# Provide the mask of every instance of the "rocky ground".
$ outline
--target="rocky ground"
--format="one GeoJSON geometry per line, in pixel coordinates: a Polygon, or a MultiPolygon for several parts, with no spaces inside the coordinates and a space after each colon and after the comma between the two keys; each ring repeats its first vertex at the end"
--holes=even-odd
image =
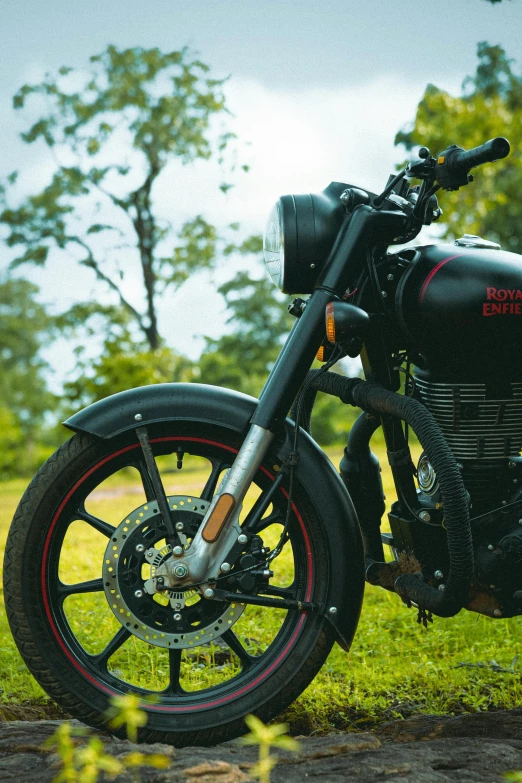
{"type": "MultiPolygon", "coordinates": [[[[272,783],[303,783],[304,777],[309,781],[373,783],[381,780],[387,783],[444,783],[448,781],[482,781],[486,783],[504,783],[504,772],[522,769],[522,709],[451,717],[421,716],[384,724],[372,733],[341,733],[320,737],[300,738],[300,751],[296,753],[279,752],[279,761],[272,773],[272,783]]],[[[141,773],[141,781],[149,783],[247,783],[250,779],[249,772],[256,759],[257,748],[243,747],[238,740],[212,748],[186,748],[180,750],[161,745],[137,746],[100,734],[107,752],[121,758],[136,748],[143,753],[164,753],[170,756],[168,769],[160,770],[145,767],[141,773]]],[[[60,723],[56,720],[9,720],[0,723],[0,781],[10,781],[47,783],[58,773],[59,763],[55,754],[41,747],[60,723]]],[[[127,773],[116,781],[132,780],[131,774],[127,773]]]]}

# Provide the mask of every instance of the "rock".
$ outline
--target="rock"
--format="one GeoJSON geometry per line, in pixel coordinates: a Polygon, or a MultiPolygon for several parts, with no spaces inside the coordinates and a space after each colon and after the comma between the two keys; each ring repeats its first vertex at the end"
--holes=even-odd
{"type": "Polygon", "coordinates": [[[374,730],[379,737],[396,742],[406,742],[436,738],[467,737],[497,739],[522,739],[522,709],[515,709],[490,712],[479,712],[454,716],[418,715],[402,720],[394,720],[379,726],[374,730]]]}
{"type": "MultiPolygon", "coordinates": [[[[505,772],[522,768],[522,709],[451,717],[421,716],[384,725],[373,733],[340,733],[301,739],[298,753],[280,752],[278,762],[271,774],[272,783],[302,783],[303,779],[332,783],[374,783],[381,780],[391,783],[443,783],[456,782],[501,783],[505,772]]],[[[217,747],[176,749],[163,745],[135,745],[99,733],[106,751],[122,760],[129,753],[137,750],[144,754],[167,754],[171,760],[167,769],[143,768],[141,776],[142,783],[248,783],[251,768],[257,760],[257,748],[244,746],[237,740],[217,747]]],[[[49,783],[57,773],[58,757],[41,746],[55,731],[60,721],[14,721],[0,723],[0,780],[24,783],[49,783]]],[[[130,777],[128,773],[114,779],[119,783],[127,783],[130,777]]],[[[88,736],[76,739],[79,744],[87,742],[88,736]]],[[[72,726],[81,727],[78,722],[72,721],[72,726]]]]}

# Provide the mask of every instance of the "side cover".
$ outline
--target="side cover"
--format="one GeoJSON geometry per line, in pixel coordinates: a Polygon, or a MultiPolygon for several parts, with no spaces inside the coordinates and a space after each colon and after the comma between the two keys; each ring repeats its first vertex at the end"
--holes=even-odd
{"type": "MultiPolygon", "coordinates": [[[[311,499],[328,533],[331,574],[326,616],[334,627],[338,641],[345,651],[349,649],[358,621],[364,589],[364,558],[359,526],[353,505],[340,477],[327,457],[308,434],[302,430],[300,438],[300,460],[297,470],[297,478],[304,487],[312,488],[311,499]],[[327,611],[334,606],[337,612],[327,611]]],[[[138,426],[169,420],[196,421],[219,425],[246,434],[258,401],[246,395],[217,387],[200,384],[157,384],[133,389],[113,395],[90,406],[69,418],[64,424],[71,430],[89,433],[100,438],[109,438],[138,426]]],[[[276,440],[276,449],[280,459],[291,449],[294,427],[294,423],[287,418],[284,431],[276,440]]]]}

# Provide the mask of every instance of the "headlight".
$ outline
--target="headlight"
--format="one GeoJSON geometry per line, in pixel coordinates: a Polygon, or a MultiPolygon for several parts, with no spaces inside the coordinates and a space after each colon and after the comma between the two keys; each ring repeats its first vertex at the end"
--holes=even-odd
{"type": "Polygon", "coordinates": [[[272,208],[268,218],[264,235],[263,244],[264,259],[270,275],[278,288],[282,289],[283,285],[284,252],[282,222],[282,213],[279,200],[272,208]]]}
{"type": "Polygon", "coordinates": [[[340,200],[341,193],[351,185],[333,182],[320,194],[290,195],[283,196],[276,202],[269,215],[264,237],[264,259],[274,283],[285,293],[294,294],[306,294],[311,293],[324,266],[346,214],[344,206],[340,200]]]}

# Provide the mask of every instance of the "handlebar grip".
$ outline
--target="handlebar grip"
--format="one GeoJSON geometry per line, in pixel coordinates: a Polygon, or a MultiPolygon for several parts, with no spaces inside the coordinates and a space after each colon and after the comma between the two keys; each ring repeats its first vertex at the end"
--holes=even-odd
{"type": "Polygon", "coordinates": [[[452,156],[451,165],[455,166],[468,170],[487,162],[492,162],[506,157],[510,151],[510,143],[505,137],[498,137],[488,141],[481,145],[468,151],[460,150],[452,156]]]}

